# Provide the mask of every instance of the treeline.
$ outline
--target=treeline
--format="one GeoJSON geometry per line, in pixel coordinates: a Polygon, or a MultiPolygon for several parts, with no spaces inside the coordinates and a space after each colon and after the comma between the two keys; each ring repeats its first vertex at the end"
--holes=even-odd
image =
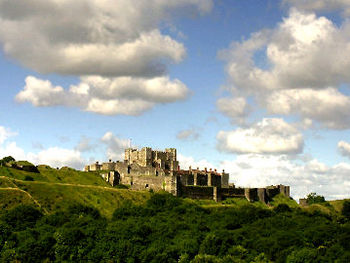
{"type": "Polygon", "coordinates": [[[103,218],[96,209],[78,204],[71,205],[67,210],[44,216],[37,208],[22,205],[6,212],[0,219],[0,262],[40,262],[44,261],[71,262],[193,262],[345,262],[350,262],[350,222],[346,216],[336,218],[317,212],[310,213],[297,208],[293,209],[283,203],[272,209],[258,207],[247,203],[238,207],[220,206],[213,208],[204,208],[194,203],[166,194],[153,194],[144,206],[136,206],[128,202],[114,212],[112,219],[103,218]]]}

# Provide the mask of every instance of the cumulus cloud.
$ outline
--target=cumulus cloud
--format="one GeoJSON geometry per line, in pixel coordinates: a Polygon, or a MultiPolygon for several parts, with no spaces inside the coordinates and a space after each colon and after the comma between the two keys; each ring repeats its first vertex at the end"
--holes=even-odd
{"type": "Polygon", "coordinates": [[[206,159],[196,160],[191,156],[185,156],[181,154],[178,154],[177,158],[179,162],[180,168],[183,169],[187,170],[191,165],[192,169],[196,169],[198,168],[203,170],[204,168],[211,169],[209,168],[215,169],[215,166],[207,160],[206,159]]]}
{"type": "Polygon", "coordinates": [[[24,102],[29,101],[35,106],[51,106],[60,105],[65,102],[65,93],[63,88],[59,86],[54,86],[50,81],[46,80],[41,80],[36,78],[32,76],[28,76],[25,80],[26,85],[23,90],[16,95],[16,100],[19,102],[24,102]]]}
{"type": "Polygon", "coordinates": [[[236,186],[249,187],[264,187],[270,185],[282,184],[291,186],[291,195],[296,199],[304,197],[312,191],[325,196],[329,200],[349,198],[350,186],[350,179],[348,175],[350,171],[350,164],[340,163],[330,167],[314,159],[304,162],[295,162],[285,155],[278,155],[245,154],[237,156],[236,160],[222,162],[220,167],[230,173],[230,179],[236,186]]]}
{"type": "Polygon", "coordinates": [[[200,14],[208,13],[212,7],[212,0],[153,0],[140,2],[136,0],[98,1],[90,0],[84,1],[80,0],[72,2],[67,0],[59,1],[55,0],[39,1],[30,0],[25,2],[17,0],[10,1],[0,0],[0,41],[6,54],[19,61],[25,66],[42,73],[54,73],[74,75],[133,76],[156,76],[165,72],[167,63],[179,63],[185,57],[185,49],[183,44],[162,33],[159,27],[164,22],[168,22],[170,17],[179,13],[200,14]],[[31,41],[23,41],[24,38],[31,41]]]}
{"type": "Polygon", "coordinates": [[[5,143],[0,143],[0,158],[6,157],[7,156],[11,156],[15,158],[15,159],[26,160],[26,156],[27,157],[23,149],[18,146],[17,146],[16,142],[7,142],[5,143]]]}
{"type": "Polygon", "coordinates": [[[231,118],[231,120],[235,123],[241,124],[245,124],[245,120],[247,116],[248,116],[251,109],[245,98],[241,97],[238,97],[234,98],[221,98],[217,100],[217,107],[222,113],[231,118]]]}
{"type": "Polygon", "coordinates": [[[260,122],[256,123],[249,128],[241,128],[231,131],[220,131],[217,135],[217,146],[219,150],[232,153],[248,153],[271,154],[283,154],[300,153],[302,152],[304,143],[302,134],[294,127],[283,120],[278,118],[265,118],[260,122]]]}
{"type": "Polygon", "coordinates": [[[176,138],[180,140],[192,140],[190,141],[196,140],[198,139],[200,135],[198,131],[194,128],[189,129],[183,130],[182,130],[177,133],[176,138]]]}
{"type": "Polygon", "coordinates": [[[239,98],[253,97],[260,107],[268,109],[270,114],[295,115],[320,123],[322,127],[340,129],[349,128],[349,97],[338,90],[341,85],[350,83],[350,77],[348,73],[350,69],[350,22],[346,19],[341,26],[337,26],[330,20],[325,17],[318,17],[314,14],[291,9],[288,17],[284,18],[274,29],[261,31],[253,33],[250,38],[241,42],[233,42],[229,49],[219,52],[219,57],[226,61],[226,70],[228,77],[228,88],[232,93],[233,98],[221,99],[217,102],[222,112],[234,120],[237,115],[246,118],[243,104],[235,103],[241,107],[223,107],[224,103],[239,98]],[[257,62],[256,55],[265,60],[257,62]],[[325,97],[329,97],[329,101],[325,97]]]}
{"type": "Polygon", "coordinates": [[[333,87],[321,90],[305,89],[291,89],[274,92],[267,96],[265,102],[267,110],[272,114],[281,114],[285,115],[296,114],[300,115],[305,120],[315,120],[325,127],[333,129],[342,129],[349,128],[350,118],[350,97],[343,94],[333,87]]]}
{"type": "MultiPolygon", "coordinates": [[[[0,158],[7,156],[11,156],[18,160],[27,160],[37,165],[40,164],[46,164],[55,167],[67,166],[72,167],[78,169],[82,169],[85,161],[80,152],[76,150],[66,149],[58,147],[53,147],[46,149],[42,149],[37,153],[26,153],[22,148],[18,146],[16,142],[8,140],[9,136],[1,138],[5,138],[4,140],[0,140],[0,158]]],[[[5,133],[9,134],[14,135],[10,130],[0,126],[0,139],[4,130],[8,132],[5,133]]]]}
{"type": "Polygon", "coordinates": [[[347,0],[284,0],[283,3],[286,4],[296,7],[299,9],[310,11],[342,11],[343,15],[347,16],[350,15],[350,2],[347,0]]]}
{"type": "Polygon", "coordinates": [[[38,164],[45,164],[54,167],[58,167],[67,166],[72,167],[77,169],[81,169],[84,165],[85,161],[82,157],[80,152],[75,150],[61,148],[59,147],[52,147],[41,151],[35,154],[33,153],[27,153],[27,160],[33,163],[38,164]]]}
{"type": "Polygon", "coordinates": [[[22,103],[29,102],[36,106],[55,106],[60,105],[64,106],[77,107],[83,110],[106,115],[115,115],[119,114],[128,115],[138,115],[151,108],[158,103],[168,103],[173,102],[187,98],[190,93],[185,84],[178,80],[171,80],[166,76],[151,78],[152,79],[125,77],[111,78],[107,78],[96,76],[82,77],[80,83],[76,85],[71,85],[69,89],[67,90],[60,86],[55,86],[49,81],[36,78],[32,76],[28,76],[25,81],[27,85],[16,96],[16,100],[22,103]]]}
{"type": "Polygon", "coordinates": [[[342,155],[348,157],[350,157],[350,143],[343,141],[339,141],[337,147],[338,145],[338,149],[341,154],[342,155]]]}
{"type": "Polygon", "coordinates": [[[124,154],[124,150],[129,147],[129,141],[126,139],[122,139],[116,136],[111,132],[106,132],[102,138],[101,139],[102,142],[106,145],[107,145],[107,150],[106,154],[108,158],[108,159],[117,160],[123,160],[124,154]]]}
{"type": "Polygon", "coordinates": [[[350,57],[347,53],[350,49],[350,32],[348,23],[344,22],[344,26],[338,27],[325,17],[318,17],[314,14],[301,12],[293,8],[288,17],[273,30],[265,30],[252,34],[251,38],[242,42],[236,42],[232,43],[230,49],[222,51],[219,55],[227,61],[226,69],[234,86],[252,91],[256,89],[269,90],[310,87],[318,89],[330,86],[336,86],[344,82],[349,82],[350,78],[347,73],[350,68],[350,57]],[[269,67],[265,69],[256,65],[253,56],[258,52],[262,52],[266,57],[269,67]]]}

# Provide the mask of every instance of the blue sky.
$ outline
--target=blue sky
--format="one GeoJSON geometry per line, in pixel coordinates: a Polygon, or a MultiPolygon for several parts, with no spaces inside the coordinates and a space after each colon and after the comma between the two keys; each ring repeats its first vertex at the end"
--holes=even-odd
{"type": "Polygon", "coordinates": [[[150,146],[157,149],[177,147],[181,167],[196,166],[223,169],[230,172],[230,181],[240,186],[263,186],[280,183],[291,185],[292,194],[296,199],[314,191],[330,199],[349,198],[350,182],[350,99],[349,95],[350,69],[350,5],[347,1],[307,0],[258,1],[254,0],[216,1],[212,0],[92,1],[47,0],[43,1],[0,1],[0,157],[10,155],[18,159],[27,159],[37,164],[44,163],[57,167],[66,165],[81,169],[85,163],[123,158],[123,149],[131,142],[134,147],[150,146]]]}

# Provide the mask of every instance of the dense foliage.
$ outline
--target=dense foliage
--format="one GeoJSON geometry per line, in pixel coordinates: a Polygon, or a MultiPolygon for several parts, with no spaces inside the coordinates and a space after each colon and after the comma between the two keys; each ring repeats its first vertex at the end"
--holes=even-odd
{"type": "Polygon", "coordinates": [[[102,217],[97,209],[74,203],[68,209],[47,215],[32,207],[22,205],[6,212],[0,219],[0,262],[18,261],[23,262],[61,261],[76,262],[226,262],[336,262],[350,262],[350,224],[345,217],[341,220],[316,212],[310,213],[297,208],[292,208],[285,204],[280,204],[273,209],[264,208],[245,203],[239,206],[220,206],[204,208],[195,203],[174,197],[169,194],[153,194],[145,205],[138,206],[126,201],[123,206],[115,210],[112,220],[102,217]]]}
{"type": "Polygon", "coordinates": [[[326,202],[324,197],[320,195],[318,195],[315,193],[310,193],[309,195],[308,193],[307,200],[307,204],[311,205],[312,204],[318,204],[326,202]]]}
{"type": "Polygon", "coordinates": [[[5,157],[1,159],[0,160],[0,165],[6,165],[4,164],[8,163],[12,161],[16,161],[15,160],[12,156],[9,156],[5,157]]]}

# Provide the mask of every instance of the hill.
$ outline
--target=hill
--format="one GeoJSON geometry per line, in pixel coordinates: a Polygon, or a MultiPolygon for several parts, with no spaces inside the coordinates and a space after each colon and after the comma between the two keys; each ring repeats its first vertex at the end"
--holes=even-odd
{"type": "Polygon", "coordinates": [[[33,172],[29,172],[13,168],[5,167],[0,167],[0,206],[2,212],[6,209],[12,208],[20,204],[33,204],[42,209],[44,213],[50,213],[67,207],[73,203],[79,203],[88,205],[96,208],[105,216],[110,217],[114,210],[122,205],[125,200],[129,200],[136,204],[143,204],[149,197],[149,192],[145,191],[134,191],[127,189],[122,189],[114,188],[104,181],[98,173],[94,172],[83,172],[68,168],[54,169],[48,166],[42,165],[38,167],[39,173],[33,172]]]}
{"type": "Polygon", "coordinates": [[[236,262],[349,262],[350,258],[350,216],[343,216],[341,212],[345,201],[341,200],[317,203],[302,208],[293,200],[281,194],[276,196],[269,204],[258,202],[251,203],[244,199],[228,199],[218,203],[211,200],[197,200],[177,198],[168,193],[154,193],[115,188],[106,183],[97,172],[82,172],[67,167],[55,169],[45,165],[38,166],[36,171],[31,172],[21,169],[19,165],[12,167],[0,167],[0,262],[177,262],[188,263],[211,262],[215,263],[236,262]]]}
{"type": "MultiPolygon", "coordinates": [[[[150,197],[149,191],[135,191],[127,189],[121,189],[113,187],[101,178],[99,172],[83,172],[68,167],[64,167],[57,169],[44,165],[36,166],[37,172],[32,172],[21,169],[4,166],[0,167],[0,207],[4,213],[4,209],[9,209],[21,204],[32,204],[42,209],[44,213],[51,213],[66,208],[73,203],[79,203],[88,205],[96,208],[105,216],[110,218],[114,210],[122,205],[127,199],[136,204],[141,204],[147,201],[150,197]]],[[[258,202],[254,203],[253,206],[264,208],[271,208],[276,207],[281,204],[285,204],[292,208],[298,208],[311,213],[314,213],[318,211],[331,216],[339,217],[343,206],[343,200],[331,201],[320,204],[315,204],[305,207],[301,207],[293,200],[282,195],[277,195],[269,205],[258,202]]],[[[195,203],[209,209],[221,209],[227,207],[238,207],[248,204],[248,201],[240,199],[230,199],[217,203],[211,200],[193,200],[187,199],[186,202],[195,203]]],[[[16,163],[16,167],[25,165],[30,166],[31,164],[25,161],[10,161],[16,163]]]]}

